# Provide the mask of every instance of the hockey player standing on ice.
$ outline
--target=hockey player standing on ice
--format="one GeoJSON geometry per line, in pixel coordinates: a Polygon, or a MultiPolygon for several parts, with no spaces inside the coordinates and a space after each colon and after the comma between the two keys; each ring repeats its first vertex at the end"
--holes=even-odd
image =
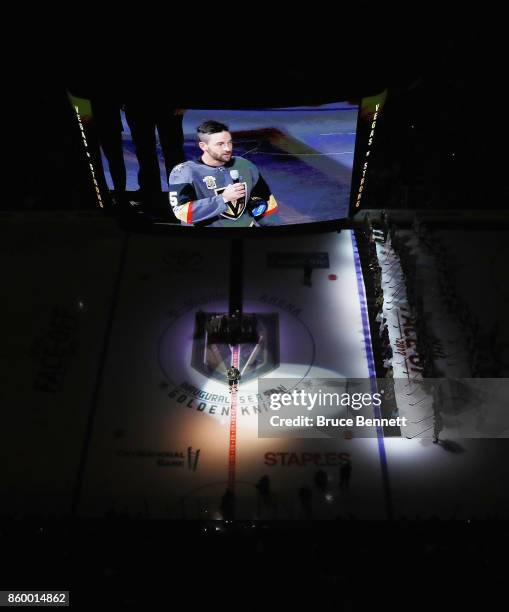
{"type": "Polygon", "coordinates": [[[201,158],[179,164],[172,171],[169,178],[169,201],[175,215],[184,225],[226,227],[278,225],[278,205],[267,184],[254,164],[244,158],[233,156],[232,137],[227,126],[215,121],[206,121],[197,128],[198,144],[203,153],[201,158]]]}

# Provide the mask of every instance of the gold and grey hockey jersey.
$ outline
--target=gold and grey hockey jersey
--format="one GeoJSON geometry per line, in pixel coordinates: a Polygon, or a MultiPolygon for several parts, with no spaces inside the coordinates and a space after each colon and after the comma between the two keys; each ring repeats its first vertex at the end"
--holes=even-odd
{"type": "Polygon", "coordinates": [[[222,227],[233,227],[257,225],[278,225],[277,203],[268,186],[256,166],[251,162],[241,157],[233,157],[230,161],[223,166],[215,167],[207,165],[200,159],[185,162],[178,165],[172,170],[169,179],[169,201],[175,215],[183,224],[222,227]],[[245,184],[246,197],[226,204],[221,194],[225,188],[235,182],[229,173],[233,170],[238,171],[238,182],[245,184]],[[253,198],[258,198],[268,204],[261,215],[257,215],[257,209],[252,206],[253,198]]]}

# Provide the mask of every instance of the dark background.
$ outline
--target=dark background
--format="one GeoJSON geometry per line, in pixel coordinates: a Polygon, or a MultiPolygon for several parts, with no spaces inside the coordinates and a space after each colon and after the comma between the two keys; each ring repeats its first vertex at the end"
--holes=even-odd
{"type": "Polygon", "coordinates": [[[502,52],[491,43],[501,40],[484,29],[454,27],[438,18],[430,25],[417,25],[420,18],[405,27],[392,24],[378,26],[379,13],[366,13],[360,21],[352,21],[353,28],[337,22],[322,34],[312,27],[307,35],[289,28],[266,35],[245,33],[242,53],[230,42],[221,47],[220,39],[203,43],[192,37],[174,52],[160,42],[133,50],[131,45],[90,55],[79,46],[64,61],[51,64],[51,59],[34,58],[34,73],[10,92],[20,130],[16,148],[16,200],[3,201],[2,207],[11,209],[92,208],[96,206],[75,118],[67,100],[66,89],[85,98],[95,91],[117,95],[129,88],[147,97],[164,97],[179,107],[232,108],[316,104],[342,99],[357,100],[388,88],[387,102],[378,125],[363,202],[363,208],[486,209],[505,209],[508,195],[507,175],[504,170],[503,132],[504,128],[502,52]]]}
{"type": "MultiPolygon", "coordinates": [[[[388,88],[388,99],[377,130],[363,208],[506,209],[509,177],[505,167],[505,102],[504,37],[474,19],[466,28],[457,14],[447,20],[437,7],[425,7],[429,17],[423,22],[423,6],[412,7],[412,13],[394,21],[381,5],[366,7],[353,17],[339,4],[333,15],[318,7],[300,8],[304,21],[311,13],[316,19],[297,28],[288,17],[275,23],[257,6],[248,7],[256,23],[216,6],[185,22],[165,18],[160,31],[141,34],[135,20],[129,19],[120,45],[109,30],[78,40],[71,27],[49,54],[44,46],[30,57],[30,71],[20,70],[5,95],[9,103],[8,122],[17,132],[9,152],[14,168],[3,187],[13,186],[13,196],[1,199],[3,210],[79,209],[96,207],[80,136],[66,91],[85,96],[94,89],[115,93],[127,85],[153,95],[171,96],[179,107],[241,107],[309,104],[368,96],[388,88]]],[[[505,522],[440,523],[432,520],[368,525],[353,521],[330,526],[237,526],[226,534],[204,533],[205,525],[183,527],[94,524],[5,523],[0,527],[3,547],[2,588],[68,588],[91,609],[96,597],[131,607],[147,598],[174,603],[183,595],[192,604],[201,583],[219,605],[230,605],[229,594],[241,583],[250,588],[243,593],[269,603],[270,587],[289,597],[305,588],[310,596],[331,598],[339,609],[362,609],[362,603],[398,602],[442,605],[441,592],[446,587],[453,601],[473,600],[485,604],[504,584],[509,531],[505,522]]],[[[92,13],[84,16],[88,23],[98,18],[92,13]]]]}

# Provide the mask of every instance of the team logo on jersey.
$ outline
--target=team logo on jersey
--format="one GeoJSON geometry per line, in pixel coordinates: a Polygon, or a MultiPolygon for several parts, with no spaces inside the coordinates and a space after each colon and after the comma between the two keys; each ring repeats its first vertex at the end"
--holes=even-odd
{"type": "Polygon", "coordinates": [[[216,180],[214,176],[204,176],[203,181],[206,185],[207,188],[213,190],[217,189],[217,187],[216,180]]]}
{"type": "MultiPolygon", "coordinates": [[[[229,202],[228,202],[227,206],[227,210],[220,215],[224,217],[233,220],[239,219],[242,215],[246,207],[246,197],[243,198],[229,202]]],[[[217,195],[221,195],[225,189],[225,187],[214,190],[217,195]]],[[[247,194],[247,183],[243,182],[246,192],[247,194]]]]}

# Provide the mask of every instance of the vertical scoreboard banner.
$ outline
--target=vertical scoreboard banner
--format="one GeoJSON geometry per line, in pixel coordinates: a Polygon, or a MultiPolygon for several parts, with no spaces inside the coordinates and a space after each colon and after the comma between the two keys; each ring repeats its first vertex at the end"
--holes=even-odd
{"type": "Polygon", "coordinates": [[[387,96],[387,89],[382,92],[373,96],[363,98],[359,110],[356,145],[354,159],[350,208],[350,217],[356,214],[361,208],[366,187],[370,161],[376,140],[376,131],[387,96]]]}

